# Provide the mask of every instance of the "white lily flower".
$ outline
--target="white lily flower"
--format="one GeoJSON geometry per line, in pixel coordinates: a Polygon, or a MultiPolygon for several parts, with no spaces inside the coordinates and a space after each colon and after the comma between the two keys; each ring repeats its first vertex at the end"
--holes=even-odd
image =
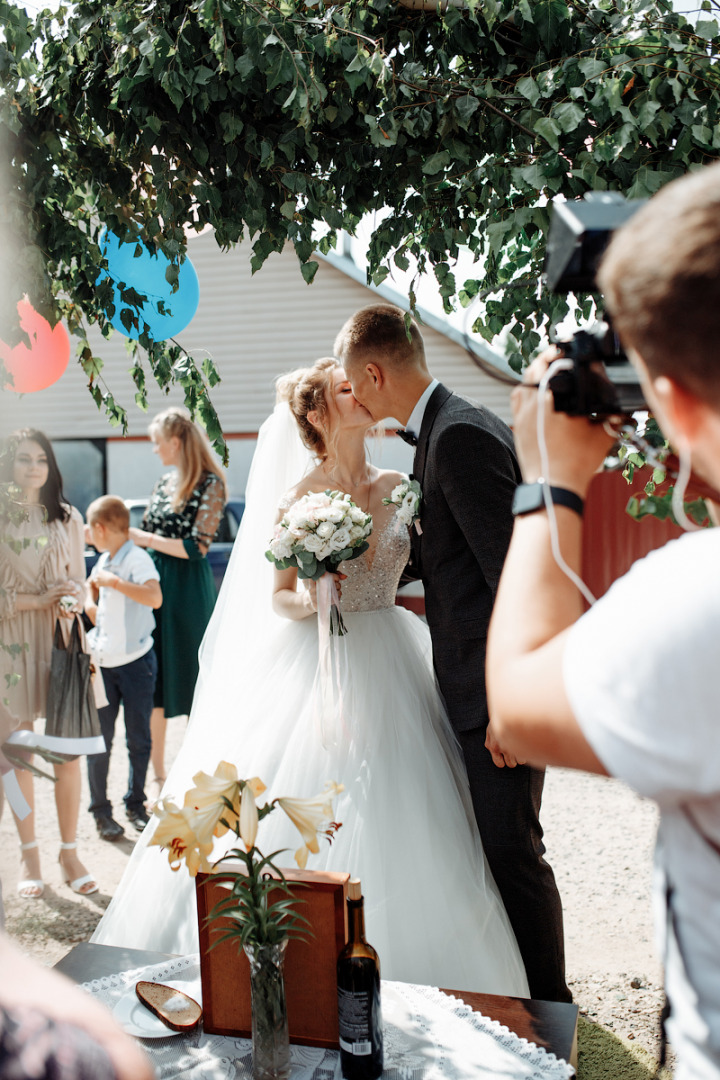
{"type": "Polygon", "coordinates": [[[339,826],[332,819],[333,813],[332,798],[343,790],[343,786],[333,782],[328,784],[324,792],[311,799],[279,798],[276,801],[293,823],[303,837],[304,845],[295,852],[295,859],[299,867],[303,869],[307,861],[308,852],[319,852],[318,832],[331,839],[339,826]]]}
{"type": "Polygon", "coordinates": [[[250,785],[246,784],[243,789],[240,803],[239,826],[240,836],[248,852],[254,847],[257,836],[259,821],[258,812],[254,793],[250,785]]]}

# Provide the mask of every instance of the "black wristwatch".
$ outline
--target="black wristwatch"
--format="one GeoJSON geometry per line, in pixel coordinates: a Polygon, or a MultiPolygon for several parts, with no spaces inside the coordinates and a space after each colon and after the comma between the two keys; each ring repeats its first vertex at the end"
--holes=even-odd
{"type": "MultiPolygon", "coordinates": [[[[542,480],[534,483],[521,483],[515,490],[512,505],[512,513],[515,517],[545,509],[544,486],[542,480]]],[[[561,487],[550,486],[551,503],[573,509],[578,515],[583,516],[584,506],[584,500],[576,493],[561,487]]]]}

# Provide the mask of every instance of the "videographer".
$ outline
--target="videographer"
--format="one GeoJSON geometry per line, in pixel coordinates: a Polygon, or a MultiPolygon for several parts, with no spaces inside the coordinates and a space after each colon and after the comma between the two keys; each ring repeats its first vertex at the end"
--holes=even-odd
{"type": "MultiPolygon", "coordinates": [[[[500,583],[488,641],[488,692],[492,733],[508,756],[537,765],[552,764],[617,776],[660,806],[656,861],[657,932],[670,1008],[667,1032],[679,1059],[674,1080],[720,1078],[720,716],[718,710],[720,663],[720,529],[706,529],[674,541],[640,561],[585,614],[579,591],[558,565],[551,549],[554,516],[559,549],[567,565],[579,575],[582,532],[582,501],[612,442],[603,425],[554,412],[552,394],[521,386],[513,392],[516,445],[525,483],[534,484],[540,477],[572,495],[553,498],[552,514],[530,497],[520,500],[512,540],[500,583]],[[542,408],[547,457],[541,467],[537,409],[542,408]],[[641,641],[632,628],[640,617],[644,627],[641,641]]],[[[616,329],[640,377],[647,402],[682,462],[720,490],[720,165],[713,165],[668,185],[615,234],[602,263],[598,281],[616,329]]],[[[525,380],[536,384],[556,354],[551,350],[529,367],[525,380]]]]}

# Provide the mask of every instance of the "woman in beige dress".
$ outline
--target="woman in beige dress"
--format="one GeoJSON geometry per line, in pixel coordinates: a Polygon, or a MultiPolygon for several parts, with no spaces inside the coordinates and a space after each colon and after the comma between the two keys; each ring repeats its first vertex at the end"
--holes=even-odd
{"type": "MultiPolygon", "coordinates": [[[[83,522],[80,513],[65,501],[62,491],[62,480],[50,442],[42,432],[26,428],[10,435],[5,444],[0,480],[15,484],[18,512],[6,517],[0,528],[0,641],[6,646],[0,650],[0,676],[11,712],[19,719],[21,728],[31,729],[35,720],[45,716],[54,630],[57,617],[74,619],[74,613],[62,610],[58,601],[64,596],[81,597],[85,576],[83,522]],[[6,675],[13,676],[6,691],[6,675]],[[7,651],[13,644],[22,648],[7,651]]],[[[86,895],[97,891],[97,885],[77,856],[77,833],[81,788],[80,762],[76,759],[55,765],[55,796],[61,842],[59,856],[61,876],[75,892],[86,895]]],[[[32,811],[22,820],[16,819],[21,849],[22,868],[18,894],[27,900],[41,897],[44,889],[35,826],[32,774],[26,770],[16,770],[17,782],[32,811]]]]}

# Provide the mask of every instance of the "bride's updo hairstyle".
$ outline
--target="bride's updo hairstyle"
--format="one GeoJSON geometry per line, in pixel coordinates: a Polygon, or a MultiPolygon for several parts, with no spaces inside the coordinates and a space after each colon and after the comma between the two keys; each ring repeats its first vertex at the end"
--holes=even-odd
{"type": "Polygon", "coordinates": [[[328,399],[334,372],[341,366],[336,359],[328,357],[317,360],[311,367],[297,369],[278,378],[276,382],[276,394],[278,402],[287,401],[291,412],[298,426],[303,444],[321,460],[328,456],[327,434],[329,412],[328,399]],[[319,423],[315,426],[307,416],[312,412],[317,412],[319,423]]]}

